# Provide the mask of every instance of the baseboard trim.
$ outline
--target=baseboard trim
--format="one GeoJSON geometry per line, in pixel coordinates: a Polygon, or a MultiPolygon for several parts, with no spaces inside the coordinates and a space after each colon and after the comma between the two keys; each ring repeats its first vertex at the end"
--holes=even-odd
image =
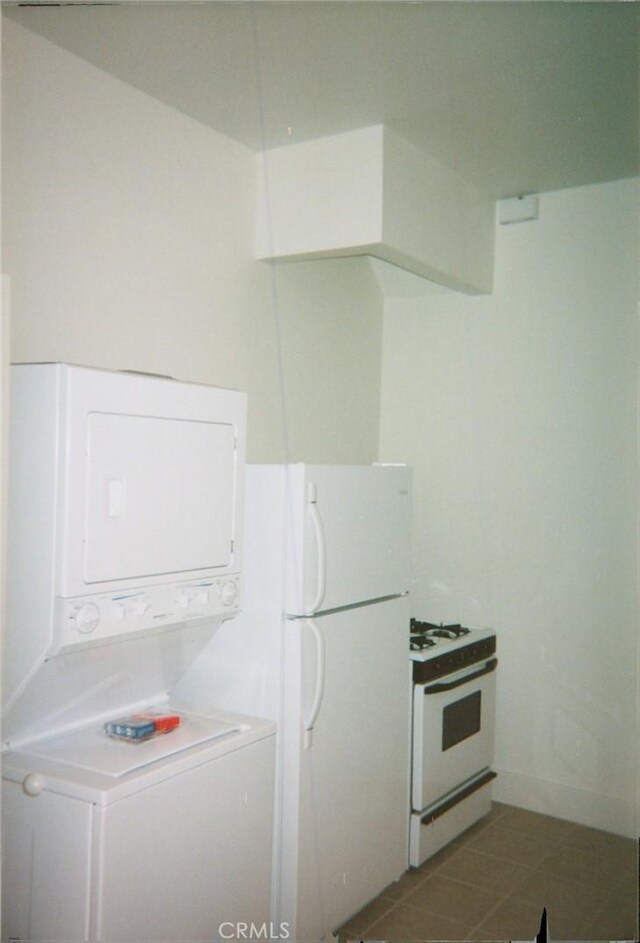
{"type": "Polygon", "coordinates": [[[634,802],[602,795],[582,789],[539,779],[515,772],[494,767],[498,775],[493,784],[493,800],[553,816],[634,839],[638,839],[638,819],[634,802]]]}

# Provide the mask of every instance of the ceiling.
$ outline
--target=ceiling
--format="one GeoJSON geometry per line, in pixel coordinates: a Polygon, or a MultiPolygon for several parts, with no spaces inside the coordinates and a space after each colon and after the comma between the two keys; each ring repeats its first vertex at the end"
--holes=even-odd
{"type": "Polygon", "coordinates": [[[256,2],[187,2],[5,7],[5,14],[106,71],[255,150],[383,123],[387,124],[494,197],[501,198],[633,176],[639,172],[638,48],[640,5],[633,2],[561,2],[429,0],[425,2],[256,2]]]}

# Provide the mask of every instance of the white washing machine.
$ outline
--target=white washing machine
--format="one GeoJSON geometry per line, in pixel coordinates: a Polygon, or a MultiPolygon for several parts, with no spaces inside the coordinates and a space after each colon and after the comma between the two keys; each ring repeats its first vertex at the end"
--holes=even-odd
{"type": "Polygon", "coordinates": [[[275,727],[268,721],[221,713],[201,716],[181,711],[181,727],[143,742],[122,742],[106,736],[102,724],[31,744],[26,750],[6,753],[3,758],[3,940],[58,941],[208,941],[232,937],[238,922],[261,925],[269,920],[275,727]]]}
{"type": "Polygon", "coordinates": [[[12,367],[6,616],[3,643],[2,725],[3,743],[3,939],[41,941],[201,941],[234,936],[234,923],[268,922],[273,809],[274,724],[260,719],[185,709],[179,728],[142,742],[119,742],[105,735],[104,723],[149,708],[179,709],[169,696],[179,678],[223,622],[236,616],[242,601],[242,525],[246,398],[243,393],[160,378],[61,364],[25,364],[12,367]]]}

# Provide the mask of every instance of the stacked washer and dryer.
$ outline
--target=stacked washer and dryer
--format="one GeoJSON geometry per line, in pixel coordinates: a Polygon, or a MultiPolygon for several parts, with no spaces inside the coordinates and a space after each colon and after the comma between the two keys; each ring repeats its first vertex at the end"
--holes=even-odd
{"type": "Polygon", "coordinates": [[[275,724],[228,712],[203,713],[169,698],[173,687],[216,630],[239,611],[242,595],[242,518],[246,401],[243,393],[144,375],[111,372],[61,364],[25,364],[12,367],[8,528],[7,599],[3,661],[3,938],[86,941],[207,940],[233,933],[237,922],[261,924],[269,919],[275,724]],[[137,743],[114,739],[104,731],[108,722],[149,708],[178,715],[178,728],[137,743]]]}

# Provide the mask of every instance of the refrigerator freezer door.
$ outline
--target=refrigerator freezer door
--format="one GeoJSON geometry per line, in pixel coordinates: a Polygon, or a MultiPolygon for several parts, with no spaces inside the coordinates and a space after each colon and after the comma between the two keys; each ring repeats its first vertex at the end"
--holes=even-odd
{"type": "Polygon", "coordinates": [[[305,620],[287,620],[286,631],[288,674],[284,728],[284,767],[282,809],[282,851],[279,919],[291,921],[292,936],[300,940],[318,940],[341,925],[405,871],[407,858],[408,824],[409,665],[406,655],[407,597],[402,597],[318,617],[325,640],[326,669],[322,704],[314,728],[311,748],[305,749],[302,722],[313,701],[316,648],[305,620]]]}
{"type": "Polygon", "coordinates": [[[407,536],[410,531],[411,473],[407,466],[349,466],[293,465],[289,467],[290,508],[287,613],[298,615],[307,615],[407,592],[409,578],[409,547],[407,536]]]}

